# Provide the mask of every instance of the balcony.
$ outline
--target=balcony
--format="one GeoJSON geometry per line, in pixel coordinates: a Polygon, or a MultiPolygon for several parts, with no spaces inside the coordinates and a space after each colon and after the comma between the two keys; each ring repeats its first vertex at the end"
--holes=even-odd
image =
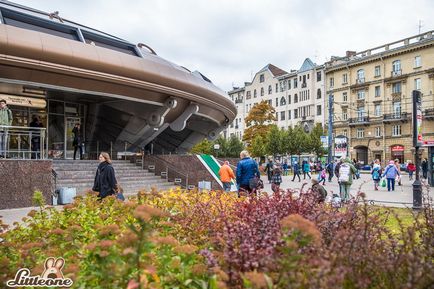
{"type": "Polygon", "coordinates": [[[242,98],[238,98],[236,99],[235,100],[235,104],[238,104],[243,102],[243,99],[242,98]]]}
{"type": "Polygon", "coordinates": [[[370,123],[369,116],[361,116],[354,118],[348,118],[349,126],[364,125],[369,125],[370,123]]]}
{"type": "Polygon", "coordinates": [[[395,70],[391,72],[391,77],[395,77],[400,76],[402,75],[402,71],[400,68],[399,70],[395,70]]]}
{"type": "Polygon", "coordinates": [[[365,78],[364,77],[362,78],[357,78],[356,80],[356,84],[361,84],[365,83],[365,78]]]}
{"type": "Polygon", "coordinates": [[[402,113],[396,112],[398,113],[384,114],[383,118],[383,122],[385,123],[389,123],[398,121],[403,122],[407,122],[412,114],[405,112],[400,112],[402,113]]]}
{"type": "Polygon", "coordinates": [[[305,83],[302,83],[301,87],[304,88],[308,85],[304,82],[305,83]]]}
{"type": "Polygon", "coordinates": [[[425,109],[423,116],[424,119],[430,121],[434,120],[434,108],[430,108],[432,109],[425,109]]]}

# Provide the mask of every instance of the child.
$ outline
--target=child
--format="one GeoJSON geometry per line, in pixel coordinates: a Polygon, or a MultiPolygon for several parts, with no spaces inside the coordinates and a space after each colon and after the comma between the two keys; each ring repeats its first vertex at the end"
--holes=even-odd
{"type": "Polygon", "coordinates": [[[371,172],[372,178],[374,182],[374,189],[377,190],[381,179],[381,174],[382,174],[381,170],[381,166],[380,165],[379,160],[375,160],[372,171],[371,172]]]}
{"type": "Polygon", "coordinates": [[[124,195],[123,194],[123,188],[118,184],[115,185],[116,199],[118,199],[122,201],[126,200],[125,199],[124,195]]]}
{"type": "Polygon", "coordinates": [[[282,182],[281,171],[280,165],[275,165],[274,167],[271,181],[272,185],[272,190],[273,192],[277,192],[279,191],[281,182],[282,182]]]}
{"type": "Polygon", "coordinates": [[[322,186],[323,185],[324,187],[326,180],[326,168],[324,168],[319,172],[318,173],[318,181],[319,183],[323,182],[322,186]]]}
{"type": "Polygon", "coordinates": [[[332,207],[335,208],[340,208],[342,205],[342,201],[339,195],[337,194],[333,194],[331,202],[332,207]]]}

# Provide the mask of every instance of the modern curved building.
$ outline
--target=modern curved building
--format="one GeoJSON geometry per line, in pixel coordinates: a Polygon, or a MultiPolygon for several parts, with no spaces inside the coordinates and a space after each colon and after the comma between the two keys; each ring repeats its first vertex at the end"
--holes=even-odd
{"type": "Polygon", "coordinates": [[[76,122],[82,123],[86,152],[90,154],[101,150],[122,151],[136,151],[142,148],[158,153],[183,153],[204,138],[214,138],[236,117],[236,107],[226,94],[199,72],[194,72],[159,57],[152,48],[143,44],[136,45],[116,37],[62,18],[56,13],[47,13],[6,1],[0,0],[0,99],[6,99],[14,115],[13,126],[28,126],[33,115],[38,115],[47,129],[45,148],[51,158],[70,158],[72,154],[72,128],[76,122]]]}

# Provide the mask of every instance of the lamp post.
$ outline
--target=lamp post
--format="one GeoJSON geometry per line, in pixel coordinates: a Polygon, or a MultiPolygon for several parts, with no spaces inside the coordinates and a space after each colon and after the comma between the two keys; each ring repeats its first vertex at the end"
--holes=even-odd
{"type": "Polygon", "coordinates": [[[413,127],[413,145],[415,149],[415,159],[416,171],[415,180],[413,183],[413,209],[421,209],[422,205],[422,185],[420,179],[420,154],[419,150],[421,145],[422,140],[421,129],[422,120],[421,97],[422,95],[420,91],[414,90],[412,94],[413,100],[413,109],[412,113],[413,127]]]}

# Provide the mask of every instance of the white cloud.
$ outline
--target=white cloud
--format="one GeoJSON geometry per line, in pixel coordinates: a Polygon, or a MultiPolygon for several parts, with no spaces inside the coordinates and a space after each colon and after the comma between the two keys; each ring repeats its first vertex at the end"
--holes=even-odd
{"type": "Polygon", "coordinates": [[[82,0],[69,1],[49,0],[42,1],[32,0],[15,0],[20,4],[48,12],[59,11],[62,17],[92,27],[135,43],[142,42],[148,44],[162,57],[193,70],[199,70],[223,90],[230,90],[233,84],[240,86],[245,82],[251,80],[251,75],[267,64],[271,63],[285,70],[298,69],[305,58],[310,57],[314,62],[322,63],[333,55],[344,55],[346,50],[363,50],[414,35],[418,33],[418,21],[423,20],[422,32],[434,29],[434,0],[389,0],[381,1],[367,0],[363,1],[349,0],[345,1],[331,0],[327,1],[315,0],[240,0],[236,1],[226,0],[211,1],[207,0],[131,0],[127,1],[103,0],[88,1],[82,0]]]}

